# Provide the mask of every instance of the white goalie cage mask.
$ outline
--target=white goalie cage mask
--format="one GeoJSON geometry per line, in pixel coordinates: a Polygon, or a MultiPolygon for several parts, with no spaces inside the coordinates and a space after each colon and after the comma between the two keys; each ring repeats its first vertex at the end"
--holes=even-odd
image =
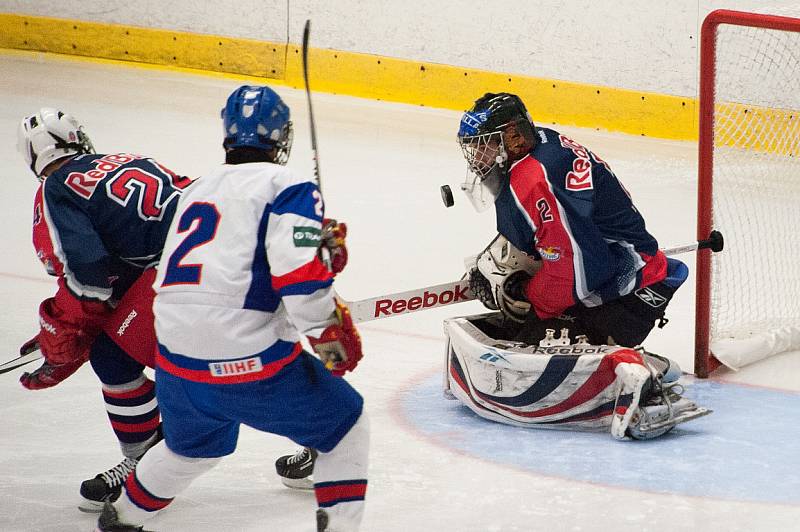
{"type": "Polygon", "coordinates": [[[22,155],[28,165],[40,181],[43,179],[42,172],[51,163],[65,157],[86,153],[95,153],[94,148],[88,136],[84,133],[82,125],[72,116],[53,108],[41,108],[38,113],[24,118],[20,123],[18,130],[18,150],[22,155]]]}
{"type": "Polygon", "coordinates": [[[461,188],[470,200],[477,212],[483,212],[493,205],[501,188],[502,180],[506,173],[506,164],[508,157],[503,142],[502,132],[497,131],[478,135],[458,137],[459,143],[469,168],[465,181],[461,184],[461,188]]]}

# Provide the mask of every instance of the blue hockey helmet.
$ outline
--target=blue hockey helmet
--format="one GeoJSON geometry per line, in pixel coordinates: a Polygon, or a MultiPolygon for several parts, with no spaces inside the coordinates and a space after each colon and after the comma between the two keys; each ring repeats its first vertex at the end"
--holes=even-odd
{"type": "Polygon", "coordinates": [[[254,148],[266,152],[277,150],[272,160],[275,164],[286,164],[292,146],[293,132],[289,108],[275,92],[268,87],[243,85],[231,93],[221,113],[224,127],[224,136],[223,147],[227,150],[239,148],[254,148]]]}

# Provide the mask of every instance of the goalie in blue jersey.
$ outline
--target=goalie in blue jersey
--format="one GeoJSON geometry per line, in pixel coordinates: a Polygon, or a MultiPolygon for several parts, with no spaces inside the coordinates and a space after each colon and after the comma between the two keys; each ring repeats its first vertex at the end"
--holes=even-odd
{"type": "Polygon", "coordinates": [[[446,320],[449,347],[446,365],[448,391],[483,417],[516,425],[563,428],[610,429],[615,437],[653,438],[665,433],[676,424],[709,412],[682,398],[675,383],[681,371],[673,361],[647,353],[639,347],[656,324],[665,325],[665,307],[689,274],[686,265],[663,254],[629,195],[606,161],[579,143],[552,129],[535,125],[519,96],[506,93],[485,93],[462,118],[457,137],[470,171],[463,188],[479,211],[494,206],[499,237],[467,265],[471,290],[494,314],[446,320]]]}

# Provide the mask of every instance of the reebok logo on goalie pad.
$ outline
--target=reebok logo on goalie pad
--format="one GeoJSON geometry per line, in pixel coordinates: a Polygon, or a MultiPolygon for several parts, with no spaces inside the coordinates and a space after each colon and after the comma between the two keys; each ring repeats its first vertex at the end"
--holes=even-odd
{"type": "Polygon", "coordinates": [[[652,307],[657,308],[665,304],[667,299],[649,288],[645,287],[636,291],[636,295],[644,302],[652,307]]]}

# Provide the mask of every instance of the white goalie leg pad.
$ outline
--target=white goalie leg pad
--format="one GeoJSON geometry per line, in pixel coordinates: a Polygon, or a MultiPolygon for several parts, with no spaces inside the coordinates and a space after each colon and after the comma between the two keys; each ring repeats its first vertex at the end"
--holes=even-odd
{"type": "Polygon", "coordinates": [[[449,355],[445,368],[448,380],[445,389],[480,417],[510,425],[551,429],[571,429],[608,431],[615,411],[623,412],[637,391],[636,401],[640,397],[643,384],[650,374],[643,365],[641,355],[633,350],[616,346],[582,344],[547,346],[533,346],[489,337],[471,322],[491,315],[445,319],[445,331],[448,339],[449,355]],[[639,377],[623,386],[617,383],[621,379],[615,369],[618,365],[639,367],[639,377]],[[620,394],[625,395],[620,403],[620,394]]]}
{"type": "Polygon", "coordinates": [[[623,363],[614,368],[618,378],[618,389],[617,400],[624,395],[632,395],[630,405],[626,407],[615,406],[610,431],[612,436],[616,439],[625,439],[628,428],[636,413],[647,383],[651,376],[650,370],[639,364],[623,363]]]}

